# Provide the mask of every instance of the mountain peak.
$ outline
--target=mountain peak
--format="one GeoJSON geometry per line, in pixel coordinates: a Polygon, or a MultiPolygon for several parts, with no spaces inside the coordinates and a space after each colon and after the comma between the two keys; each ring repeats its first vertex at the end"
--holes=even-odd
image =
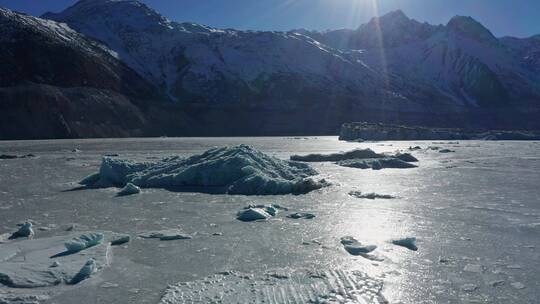
{"type": "Polygon", "coordinates": [[[490,31],[479,22],[473,18],[469,16],[455,16],[448,22],[447,27],[452,31],[457,32],[464,35],[477,40],[494,42],[498,40],[490,31]]]}
{"type": "Polygon", "coordinates": [[[400,9],[392,11],[391,11],[382,16],[381,16],[378,18],[385,19],[393,19],[410,20],[406,14],[400,9]]]}

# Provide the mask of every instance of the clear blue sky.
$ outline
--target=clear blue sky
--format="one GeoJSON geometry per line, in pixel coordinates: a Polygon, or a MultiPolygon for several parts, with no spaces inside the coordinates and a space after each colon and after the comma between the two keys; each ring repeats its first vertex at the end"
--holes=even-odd
{"type": "MultiPolygon", "coordinates": [[[[142,0],[170,19],[176,21],[191,21],[221,28],[230,28],[264,30],[286,30],[298,28],[321,30],[343,28],[355,28],[375,15],[401,8],[409,17],[435,24],[444,24],[454,15],[472,16],[487,27],[497,36],[509,35],[523,37],[540,34],[540,0],[142,0]]],[[[0,0],[0,6],[38,16],[46,11],[60,11],[77,0],[0,0]]]]}

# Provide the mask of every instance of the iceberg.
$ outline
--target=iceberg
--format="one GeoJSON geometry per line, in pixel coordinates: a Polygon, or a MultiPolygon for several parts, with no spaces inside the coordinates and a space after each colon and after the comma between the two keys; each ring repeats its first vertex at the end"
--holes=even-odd
{"type": "Polygon", "coordinates": [[[104,157],[98,175],[92,175],[79,182],[88,187],[124,186],[130,183],[141,188],[162,188],[178,191],[192,191],[225,194],[259,195],[304,194],[328,185],[325,180],[316,181],[310,177],[319,174],[312,167],[304,163],[281,160],[263,153],[245,145],[238,146],[214,148],[201,154],[192,156],[188,158],[171,157],[155,162],[137,162],[116,158],[104,157]]]}

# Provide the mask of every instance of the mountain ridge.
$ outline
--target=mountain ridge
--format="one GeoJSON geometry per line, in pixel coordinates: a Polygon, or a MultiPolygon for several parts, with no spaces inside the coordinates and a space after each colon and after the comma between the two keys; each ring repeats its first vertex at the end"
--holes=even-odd
{"type": "MultiPolygon", "coordinates": [[[[135,134],[126,130],[120,136],[163,134],[172,135],[230,135],[335,134],[343,122],[362,120],[379,122],[468,127],[540,128],[530,119],[540,110],[540,45],[534,37],[527,39],[494,37],[489,30],[471,17],[454,17],[445,25],[433,25],[411,19],[399,10],[373,19],[357,28],[323,32],[297,30],[285,32],[218,29],[194,23],[180,23],[167,19],[143,3],[133,0],[81,0],[60,13],[46,13],[41,18],[25,17],[50,22],[81,39],[81,46],[99,50],[99,62],[110,62],[134,81],[111,81],[113,88],[97,85],[104,80],[94,77],[91,86],[93,97],[99,92],[112,92],[123,95],[124,105],[131,104],[139,119],[135,134]],[[144,87],[149,92],[142,94],[128,93],[144,87]]],[[[31,90],[37,95],[46,86],[70,91],[70,97],[81,87],[89,87],[84,83],[64,83],[51,75],[63,75],[67,67],[59,65],[45,73],[36,69],[37,65],[28,68],[28,77],[42,88],[31,90]]],[[[49,49],[42,36],[31,37],[37,51],[49,49]]],[[[105,131],[95,135],[87,128],[86,132],[64,133],[59,136],[107,136],[105,131]]],[[[27,80],[10,76],[10,87],[20,87],[27,80]]],[[[72,49],[84,58],[88,57],[84,50],[73,44],[72,49]]],[[[39,61],[50,61],[54,55],[44,52],[39,61]]],[[[61,41],[65,32],[53,32],[54,39],[61,41]]],[[[69,73],[78,73],[78,69],[67,69],[69,73]]],[[[24,59],[13,57],[12,64],[24,59]]]]}

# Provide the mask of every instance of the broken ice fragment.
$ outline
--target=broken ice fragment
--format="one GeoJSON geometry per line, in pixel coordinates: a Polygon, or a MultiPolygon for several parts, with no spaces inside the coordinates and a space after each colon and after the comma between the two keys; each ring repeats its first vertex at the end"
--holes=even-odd
{"type": "Polygon", "coordinates": [[[483,272],[483,268],[482,265],[474,264],[468,264],[464,267],[464,271],[469,272],[477,273],[481,273],[483,272]]]}
{"type": "Polygon", "coordinates": [[[394,156],[397,158],[403,161],[408,162],[418,162],[418,159],[409,153],[398,153],[394,156]]]}
{"type": "Polygon", "coordinates": [[[520,289],[524,289],[526,287],[523,283],[519,282],[514,282],[510,284],[512,287],[519,290],[520,289]]]}
{"type": "Polygon", "coordinates": [[[84,280],[88,279],[93,273],[97,271],[97,265],[94,259],[92,258],[85,263],[85,264],[79,271],[68,283],[72,285],[77,284],[84,280]]]}
{"type": "Polygon", "coordinates": [[[341,238],[341,243],[344,247],[345,250],[352,255],[360,255],[369,253],[375,250],[378,247],[375,245],[367,245],[363,244],[354,238],[350,236],[346,236],[341,238]]]}
{"type": "Polygon", "coordinates": [[[93,185],[99,181],[100,179],[100,175],[99,173],[95,173],[86,177],[78,183],[81,185],[83,185],[88,186],[93,185]]]}
{"type": "Polygon", "coordinates": [[[289,215],[286,217],[293,219],[312,219],[316,217],[314,214],[308,213],[294,213],[289,215]]]}
{"type": "Polygon", "coordinates": [[[127,183],[125,187],[124,187],[118,192],[118,196],[126,196],[140,193],[141,191],[141,189],[137,186],[131,183],[127,183]]]}
{"type": "Polygon", "coordinates": [[[27,221],[20,227],[18,231],[14,232],[9,238],[10,239],[14,239],[24,237],[31,238],[34,236],[34,232],[32,228],[33,224],[29,221],[27,221]]]}
{"type": "Polygon", "coordinates": [[[466,292],[473,292],[477,290],[478,288],[478,286],[473,284],[466,284],[462,286],[462,290],[466,292]]]}
{"type": "Polygon", "coordinates": [[[126,236],[122,236],[116,239],[111,241],[111,245],[113,246],[117,246],[122,245],[126,243],[130,242],[131,238],[129,235],[124,235],[126,236]]]}
{"type": "Polygon", "coordinates": [[[496,280],[498,281],[493,281],[489,283],[492,287],[497,287],[501,286],[505,284],[505,281],[503,280],[496,280]]]}
{"type": "Polygon", "coordinates": [[[238,212],[237,217],[238,220],[246,222],[258,220],[265,220],[273,216],[266,211],[266,210],[259,208],[249,208],[238,212]]]}
{"type": "Polygon", "coordinates": [[[192,239],[192,236],[191,236],[187,234],[183,231],[179,229],[169,229],[167,230],[155,231],[147,232],[139,234],[139,237],[144,238],[156,238],[161,240],[162,241],[178,240],[185,239],[192,239]]]}
{"type": "Polygon", "coordinates": [[[75,253],[81,251],[85,249],[99,244],[103,241],[104,235],[101,233],[91,233],[87,234],[84,234],[77,238],[75,238],[65,243],[66,248],[68,253],[75,253]]]}
{"type": "Polygon", "coordinates": [[[455,151],[448,149],[442,149],[438,151],[440,152],[438,153],[451,153],[455,152],[455,151]]]}
{"type": "Polygon", "coordinates": [[[345,167],[355,168],[362,169],[366,169],[370,168],[374,170],[380,170],[386,168],[404,169],[411,168],[416,168],[417,166],[399,159],[398,158],[388,157],[389,158],[366,159],[354,159],[341,161],[336,163],[337,165],[345,167]]]}
{"type": "Polygon", "coordinates": [[[394,199],[397,197],[390,195],[381,194],[371,193],[363,193],[359,191],[352,191],[348,193],[350,194],[348,195],[363,199],[369,199],[373,200],[378,199],[394,199]]]}
{"type": "Polygon", "coordinates": [[[54,261],[51,265],[50,267],[53,268],[59,267],[61,265],[58,261],[54,261]]]}
{"type": "Polygon", "coordinates": [[[419,249],[418,248],[416,244],[416,238],[414,237],[406,237],[408,238],[397,239],[390,241],[395,245],[404,247],[413,251],[417,251],[419,249]]]}
{"type": "Polygon", "coordinates": [[[282,207],[279,205],[271,204],[273,205],[253,205],[253,204],[243,208],[246,210],[249,209],[254,209],[252,208],[258,209],[262,209],[266,212],[272,216],[276,216],[278,212],[278,210],[289,210],[286,208],[282,207]]]}

